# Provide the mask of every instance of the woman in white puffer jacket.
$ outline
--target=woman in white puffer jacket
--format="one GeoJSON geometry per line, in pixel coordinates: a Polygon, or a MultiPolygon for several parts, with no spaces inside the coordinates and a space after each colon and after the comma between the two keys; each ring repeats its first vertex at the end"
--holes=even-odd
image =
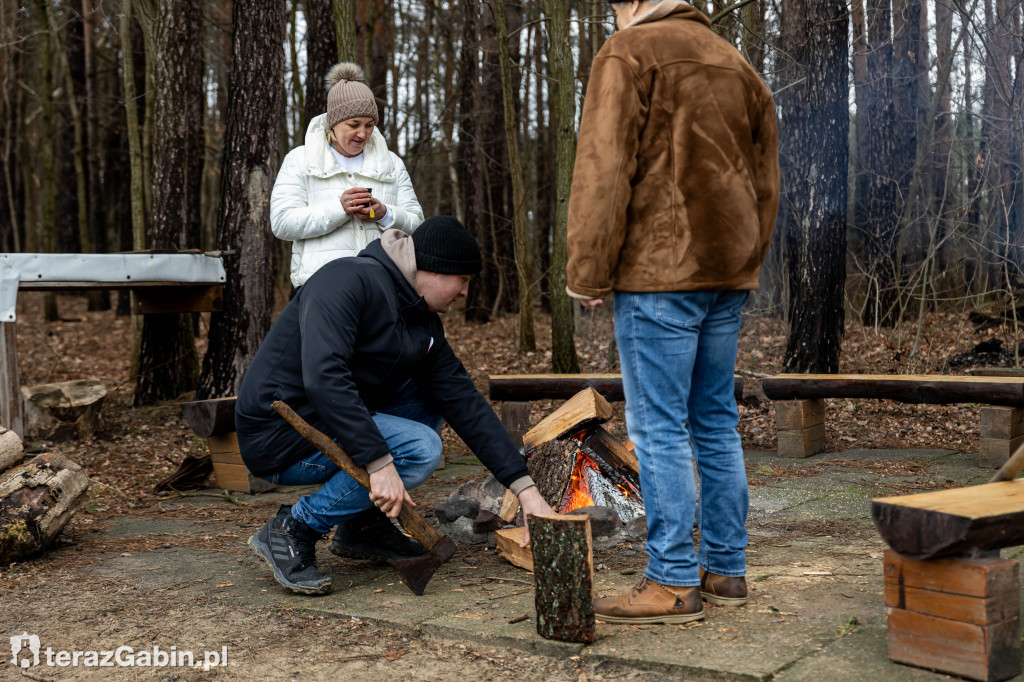
{"type": "Polygon", "coordinates": [[[376,128],[378,116],[376,103],[359,66],[351,63],[341,63],[332,67],[324,81],[328,90],[327,112],[311,120],[305,136],[305,144],[290,151],[282,163],[271,196],[271,228],[278,238],[292,242],[291,279],[293,286],[299,287],[324,264],[337,258],[355,255],[387,229],[396,228],[411,234],[423,220],[423,212],[415,194],[410,177],[401,159],[388,150],[384,138],[376,128]]]}

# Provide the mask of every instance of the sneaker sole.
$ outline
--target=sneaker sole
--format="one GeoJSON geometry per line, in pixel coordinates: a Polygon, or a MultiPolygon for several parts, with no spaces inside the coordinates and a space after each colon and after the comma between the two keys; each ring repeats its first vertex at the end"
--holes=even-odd
{"type": "Polygon", "coordinates": [[[629,624],[677,624],[697,621],[705,619],[705,610],[699,612],[690,614],[683,614],[641,617],[636,617],[614,616],[596,613],[594,614],[596,619],[603,622],[629,624]]]}
{"type": "Polygon", "coordinates": [[[253,550],[255,554],[263,559],[273,571],[275,578],[280,585],[293,592],[298,594],[313,595],[320,595],[327,594],[331,589],[331,584],[329,581],[324,585],[320,587],[312,587],[300,585],[287,580],[270,558],[270,548],[266,545],[257,539],[256,533],[249,538],[247,543],[253,550]]]}
{"type": "Polygon", "coordinates": [[[730,607],[737,607],[745,605],[748,601],[748,597],[738,597],[732,598],[719,596],[709,592],[701,591],[701,595],[704,600],[710,604],[717,606],[730,607]]]}

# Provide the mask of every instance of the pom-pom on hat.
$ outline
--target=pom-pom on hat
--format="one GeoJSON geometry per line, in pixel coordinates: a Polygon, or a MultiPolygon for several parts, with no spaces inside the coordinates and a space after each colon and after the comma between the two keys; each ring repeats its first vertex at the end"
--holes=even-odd
{"type": "Polygon", "coordinates": [[[372,92],[365,82],[364,72],[356,63],[343,62],[335,65],[328,72],[325,78],[325,86],[327,90],[327,127],[331,128],[338,123],[347,119],[358,117],[369,117],[378,123],[378,109],[372,92]]]}
{"type": "Polygon", "coordinates": [[[412,234],[417,269],[440,274],[463,275],[477,275],[482,269],[482,259],[479,247],[475,239],[456,217],[444,215],[428,217],[412,234]]]}

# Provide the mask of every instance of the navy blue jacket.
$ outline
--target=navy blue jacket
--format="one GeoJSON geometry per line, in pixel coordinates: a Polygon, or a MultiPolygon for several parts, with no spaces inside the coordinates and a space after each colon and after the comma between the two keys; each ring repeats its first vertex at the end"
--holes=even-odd
{"type": "Polygon", "coordinates": [[[252,473],[260,477],[281,471],[308,455],[311,447],[270,405],[280,399],[339,443],[361,467],[390,452],[371,415],[386,404],[398,388],[410,379],[500,482],[507,486],[528,473],[527,466],[494,412],[448,344],[440,317],[430,311],[377,240],[355,257],[337,259],[323,266],[301,287],[273,325],[243,379],[236,403],[236,428],[242,458],[252,473]]]}

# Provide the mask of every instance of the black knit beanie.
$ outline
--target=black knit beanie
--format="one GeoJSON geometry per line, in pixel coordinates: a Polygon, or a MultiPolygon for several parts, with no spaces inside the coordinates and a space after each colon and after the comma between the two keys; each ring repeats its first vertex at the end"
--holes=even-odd
{"type": "Polygon", "coordinates": [[[457,218],[445,215],[440,215],[427,218],[412,234],[417,269],[441,274],[462,275],[476,275],[482,270],[482,259],[479,247],[475,239],[457,218]]]}

